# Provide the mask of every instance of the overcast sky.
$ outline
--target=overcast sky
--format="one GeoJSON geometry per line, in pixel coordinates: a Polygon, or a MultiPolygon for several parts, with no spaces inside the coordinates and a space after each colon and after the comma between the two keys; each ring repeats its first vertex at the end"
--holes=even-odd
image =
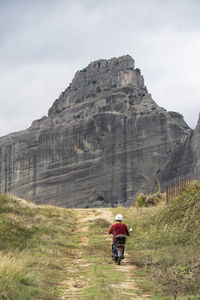
{"type": "Polygon", "coordinates": [[[68,85],[71,81],[76,71],[85,67],[92,61],[102,58],[109,58],[129,54],[135,59],[136,67],[140,68],[148,90],[157,104],[169,110],[177,111],[183,115],[188,125],[192,128],[196,126],[200,109],[200,0],[194,0],[0,0],[0,136],[29,127],[34,120],[46,115],[53,102],[68,85]]]}

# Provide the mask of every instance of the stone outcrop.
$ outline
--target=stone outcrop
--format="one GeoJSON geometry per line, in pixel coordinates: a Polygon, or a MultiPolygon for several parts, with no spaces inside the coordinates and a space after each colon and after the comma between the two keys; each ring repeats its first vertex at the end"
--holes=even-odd
{"type": "Polygon", "coordinates": [[[144,88],[144,83],[143,78],[140,74],[139,70],[133,73],[134,61],[129,55],[118,58],[114,58],[109,60],[100,60],[90,63],[87,68],[77,72],[76,73],[72,82],[69,86],[60,96],[54,103],[52,107],[50,108],[49,113],[50,116],[63,110],[70,107],[70,105],[79,103],[85,99],[89,97],[93,97],[102,91],[105,91],[115,87],[125,85],[131,83],[135,87],[144,88]]]}
{"type": "Polygon", "coordinates": [[[195,129],[194,133],[192,137],[192,147],[193,163],[192,168],[193,174],[193,178],[196,179],[200,179],[200,114],[199,117],[198,123],[195,129]]]}
{"type": "Polygon", "coordinates": [[[82,207],[128,205],[134,202],[138,191],[151,192],[157,177],[164,186],[172,179],[185,175],[200,176],[199,147],[200,124],[194,132],[187,125],[180,114],[173,112],[168,112],[156,104],[148,92],[139,69],[135,69],[134,61],[129,55],[121,57],[92,62],[88,67],[76,73],[71,85],[67,88],[53,104],[49,111],[48,116],[33,122],[30,128],[20,132],[11,134],[0,139],[0,185],[1,192],[9,192],[21,197],[32,200],[37,203],[47,203],[69,207],[82,207]],[[194,169],[195,161],[199,162],[194,169]]]}

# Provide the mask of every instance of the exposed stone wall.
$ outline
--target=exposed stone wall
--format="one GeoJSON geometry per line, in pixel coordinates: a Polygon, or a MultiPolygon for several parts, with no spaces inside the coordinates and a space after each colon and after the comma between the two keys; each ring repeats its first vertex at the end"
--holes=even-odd
{"type": "Polygon", "coordinates": [[[192,139],[192,152],[194,157],[193,162],[193,173],[194,171],[193,178],[196,179],[200,180],[200,114],[199,117],[198,123],[195,129],[192,139]]]}
{"type": "Polygon", "coordinates": [[[99,93],[103,91],[107,91],[114,87],[124,86],[125,85],[130,84],[141,89],[145,89],[144,84],[143,78],[140,73],[138,69],[134,70],[134,61],[129,55],[118,58],[113,58],[109,60],[99,60],[91,63],[84,69],[80,71],[76,72],[75,76],[70,85],[60,96],[53,104],[49,111],[49,116],[59,112],[64,109],[69,108],[70,106],[81,102],[89,97],[94,97],[99,93]]]}
{"type": "MultiPolygon", "coordinates": [[[[169,180],[180,175],[192,174],[194,163],[194,153],[198,148],[200,130],[197,128],[194,135],[192,130],[188,127],[180,114],[167,111],[156,104],[152,99],[145,86],[139,69],[134,69],[134,60],[129,56],[125,56],[118,59],[102,60],[91,63],[87,68],[76,73],[70,88],[65,90],[49,111],[49,116],[35,121],[29,129],[18,133],[9,135],[0,139],[0,184],[1,192],[10,192],[24,198],[32,200],[38,203],[47,203],[70,207],[115,206],[119,204],[128,205],[134,201],[138,192],[151,192],[157,177],[161,180],[161,184],[166,185],[169,180]]],[[[195,169],[197,174],[199,169],[195,169]]]]}

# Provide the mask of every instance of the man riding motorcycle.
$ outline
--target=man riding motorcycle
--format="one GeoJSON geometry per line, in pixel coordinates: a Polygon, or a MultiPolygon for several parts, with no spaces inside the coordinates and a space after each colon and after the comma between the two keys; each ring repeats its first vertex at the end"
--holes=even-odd
{"type": "Polygon", "coordinates": [[[109,231],[109,234],[113,234],[114,235],[113,239],[112,250],[112,254],[113,254],[117,241],[116,236],[121,235],[128,236],[130,235],[127,227],[126,224],[124,224],[122,223],[123,217],[121,214],[117,214],[115,217],[116,222],[117,223],[112,225],[109,231]]]}

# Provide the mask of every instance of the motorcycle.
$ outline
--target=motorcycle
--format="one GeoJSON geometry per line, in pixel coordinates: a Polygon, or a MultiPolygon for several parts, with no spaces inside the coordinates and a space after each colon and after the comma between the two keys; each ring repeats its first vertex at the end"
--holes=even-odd
{"type": "MultiPolygon", "coordinates": [[[[119,265],[120,265],[122,259],[124,259],[124,252],[126,240],[126,235],[118,234],[120,235],[116,235],[116,242],[113,242],[112,256],[114,261],[119,265]]],[[[132,228],[130,228],[129,231],[132,232],[132,228]]]]}
{"type": "Polygon", "coordinates": [[[117,242],[113,243],[113,247],[112,256],[114,261],[119,265],[120,265],[122,259],[124,259],[124,252],[126,240],[126,236],[121,234],[120,234],[116,236],[116,241],[117,242]]]}

